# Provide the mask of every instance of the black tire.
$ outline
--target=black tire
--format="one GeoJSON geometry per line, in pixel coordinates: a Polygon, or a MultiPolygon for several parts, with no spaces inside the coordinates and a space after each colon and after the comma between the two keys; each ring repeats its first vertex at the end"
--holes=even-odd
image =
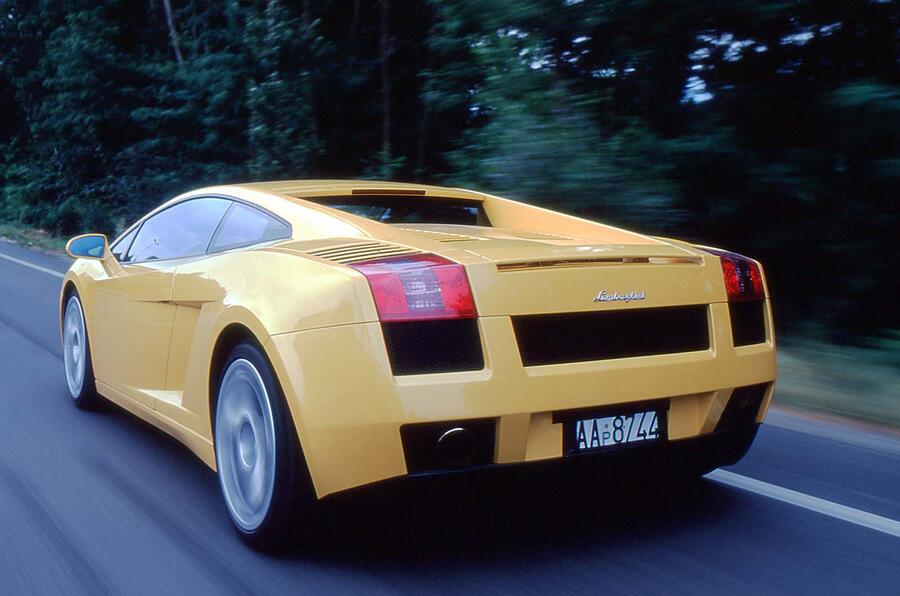
{"type": "MultiPolygon", "coordinates": [[[[233,526],[241,538],[252,547],[261,550],[274,550],[303,543],[310,532],[311,511],[316,504],[316,496],[290,413],[287,407],[281,387],[267,359],[259,347],[249,342],[242,342],[231,351],[224,364],[217,388],[216,409],[214,413],[217,473],[225,507],[233,526]],[[239,361],[250,362],[264,384],[270,409],[275,440],[274,451],[274,480],[271,490],[271,498],[262,520],[255,528],[242,527],[231,504],[226,490],[223,467],[220,457],[220,431],[225,434],[228,430],[218,428],[220,423],[219,416],[224,381],[233,364],[239,361]]],[[[222,445],[222,455],[228,457],[226,445],[222,445]]]]}
{"type": "Polygon", "coordinates": [[[93,410],[100,406],[102,399],[96,391],[90,344],[81,299],[77,290],[73,289],[67,297],[61,316],[61,323],[63,347],[63,365],[70,396],[76,407],[85,410],[93,410]],[[71,316],[70,308],[75,308],[80,319],[80,333],[81,333],[79,354],[84,359],[82,379],[79,387],[70,379],[70,367],[74,366],[69,346],[72,342],[72,337],[67,328],[68,316],[71,316]]]}

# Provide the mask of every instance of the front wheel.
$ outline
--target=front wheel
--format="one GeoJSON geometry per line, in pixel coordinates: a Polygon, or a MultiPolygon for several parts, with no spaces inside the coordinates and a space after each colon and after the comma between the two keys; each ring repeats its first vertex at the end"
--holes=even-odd
{"type": "Polygon", "coordinates": [[[295,541],[306,531],[305,522],[315,501],[315,496],[296,434],[279,385],[264,355],[254,344],[244,342],[235,347],[227,358],[218,388],[215,417],[215,449],[218,479],[228,513],[236,530],[245,541],[256,548],[278,547],[295,541]]]}
{"type": "Polygon", "coordinates": [[[82,409],[92,409],[98,405],[99,397],[96,393],[92,362],[83,309],[78,292],[73,290],[67,300],[64,312],[62,328],[63,340],[63,357],[66,379],[70,395],[75,405],[82,409]]]}

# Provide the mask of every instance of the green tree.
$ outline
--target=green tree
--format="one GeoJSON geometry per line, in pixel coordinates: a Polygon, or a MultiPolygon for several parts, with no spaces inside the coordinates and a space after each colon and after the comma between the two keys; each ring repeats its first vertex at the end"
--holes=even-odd
{"type": "Polygon", "coordinates": [[[113,231],[164,199],[199,185],[281,177],[386,177],[471,185],[648,232],[722,245],[765,260],[781,328],[847,341],[900,329],[896,308],[884,314],[881,297],[896,290],[894,239],[898,223],[898,28],[897,2],[785,0],[754,2],[631,0],[584,2],[557,0],[263,1],[0,0],[0,213],[0,217],[65,233],[86,229],[113,231]]]}

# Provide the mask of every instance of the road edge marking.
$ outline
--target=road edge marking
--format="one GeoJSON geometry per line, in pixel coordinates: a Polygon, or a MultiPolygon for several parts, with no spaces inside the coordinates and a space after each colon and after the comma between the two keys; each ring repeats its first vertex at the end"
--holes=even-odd
{"type": "Polygon", "coordinates": [[[65,277],[65,274],[59,272],[51,269],[34,264],[24,260],[20,259],[1,253],[0,254],[0,258],[43,273],[62,279],[65,277]]]}
{"type": "Polygon", "coordinates": [[[786,503],[844,521],[900,538],[900,522],[875,514],[765,482],[724,470],[718,469],[706,475],[710,480],[786,503]]]}

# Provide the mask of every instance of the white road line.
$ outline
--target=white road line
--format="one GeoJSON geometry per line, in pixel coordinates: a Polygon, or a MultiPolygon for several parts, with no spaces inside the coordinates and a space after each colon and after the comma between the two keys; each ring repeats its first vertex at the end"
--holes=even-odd
{"type": "Polygon", "coordinates": [[[768,483],[723,470],[715,470],[705,477],[720,483],[744,490],[793,505],[900,538],[900,522],[881,516],[768,483]]]}
{"type": "Polygon", "coordinates": [[[0,258],[32,269],[44,273],[61,279],[64,278],[64,274],[54,270],[34,264],[24,260],[13,257],[0,253],[0,258]]]}

